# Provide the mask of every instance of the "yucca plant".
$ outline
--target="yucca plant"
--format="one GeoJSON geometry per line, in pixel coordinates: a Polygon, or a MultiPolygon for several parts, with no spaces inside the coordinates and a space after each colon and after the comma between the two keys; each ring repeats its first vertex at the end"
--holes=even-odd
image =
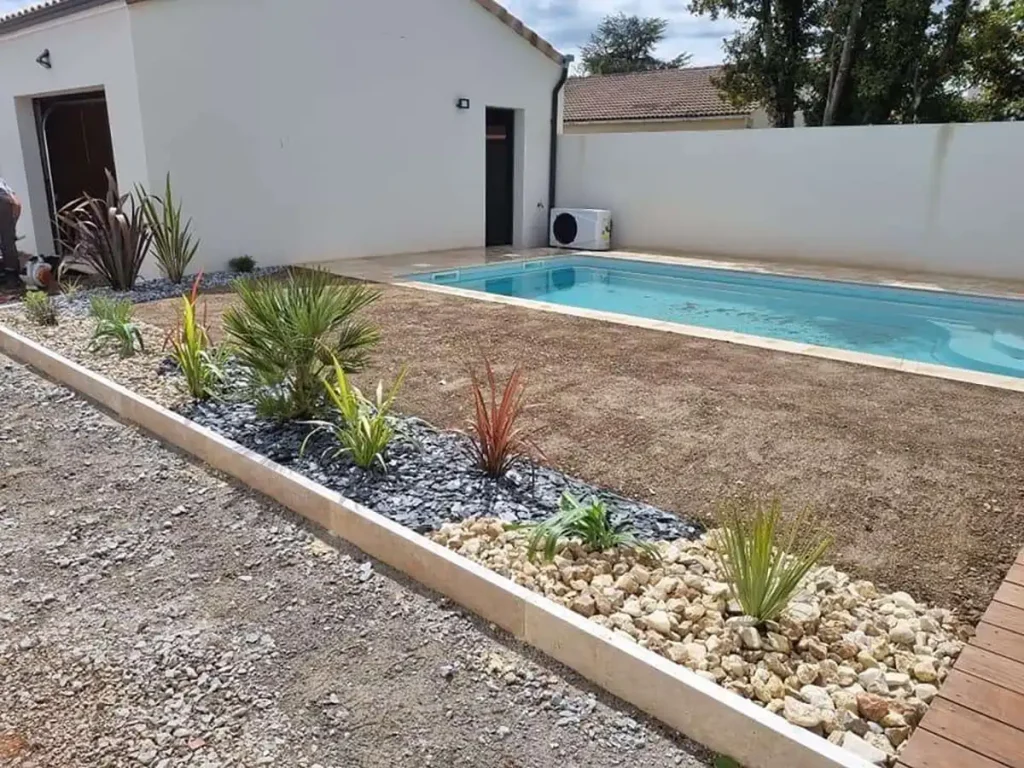
{"type": "Polygon", "coordinates": [[[134,286],[152,240],[152,233],[146,222],[143,209],[133,194],[120,195],[115,178],[107,170],[108,188],[104,200],[85,195],[62,208],[58,215],[62,227],[71,234],[71,246],[78,257],[85,262],[115,290],[129,290],[134,286]]]}
{"type": "Polygon", "coordinates": [[[39,290],[30,290],[25,295],[23,301],[23,308],[26,315],[32,322],[44,326],[58,326],[59,319],[56,305],[52,298],[47,292],[39,290]]]}
{"type": "Polygon", "coordinates": [[[526,381],[521,369],[518,365],[513,369],[500,394],[496,376],[489,360],[484,359],[485,374],[482,381],[474,370],[470,372],[474,410],[473,418],[469,423],[474,456],[478,465],[486,474],[496,478],[503,477],[514,463],[533,453],[543,458],[542,452],[529,434],[519,424],[520,418],[527,409],[526,392],[526,381]]]}
{"type": "Polygon", "coordinates": [[[324,379],[323,386],[340,420],[339,424],[328,422],[310,422],[317,426],[303,442],[300,453],[304,453],[309,440],[317,433],[326,430],[332,432],[340,447],[331,457],[347,454],[358,467],[368,469],[378,465],[386,471],[385,453],[394,436],[394,426],[389,416],[392,405],[407,372],[403,368],[385,397],[382,382],[378,383],[373,401],[369,400],[349,379],[340,363],[334,360],[333,377],[324,379]]]}
{"type": "Polygon", "coordinates": [[[200,283],[203,275],[201,271],[194,281],[190,294],[181,297],[181,313],[176,327],[170,338],[171,356],[185,379],[186,388],[191,396],[198,400],[206,399],[214,395],[224,379],[224,354],[212,348],[205,326],[198,317],[197,308],[200,283]]]}
{"type": "Polygon", "coordinates": [[[109,342],[117,343],[121,357],[133,356],[137,350],[145,351],[144,341],[138,324],[133,321],[134,308],[130,300],[124,299],[112,299],[93,295],[90,300],[90,315],[97,321],[90,344],[90,351],[96,351],[109,342]]]}
{"type": "Polygon", "coordinates": [[[632,549],[653,560],[660,560],[660,554],[652,543],[641,540],[625,521],[617,524],[612,523],[607,506],[603,501],[592,498],[583,503],[567,492],[559,500],[559,510],[554,516],[530,529],[527,553],[530,560],[537,560],[538,553],[544,561],[549,562],[556,556],[559,539],[576,538],[593,551],[602,551],[621,548],[632,549]]]}
{"type": "Polygon", "coordinates": [[[297,270],[283,280],[272,278],[236,281],[234,285],[241,304],[227,310],[223,316],[224,327],[234,346],[235,355],[245,371],[260,415],[284,420],[314,418],[323,406],[327,397],[321,380],[336,361],[347,374],[365,367],[369,352],[380,336],[375,328],[357,315],[378,298],[379,293],[361,284],[341,284],[329,273],[313,270],[297,270]]]}
{"type": "Polygon", "coordinates": [[[163,196],[149,194],[141,185],[136,188],[136,194],[141,202],[142,212],[153,237],[152,244],[155,257],[162,272],[172,283],[180,283],[199,246],[199,240],[194,237],[191,230],[192,222],[191,218],[183,223],[181,202],[174,200],[169,172],[166,177],[163,196]]]}
{"type": "Polygon", "coordinates": [[[720,536],[714,551],[725,580],[745,613],[761,622],[775,620],[783,611],[802,580],[823,556],[832,544],[832,538],[823,535],[811,525],[811,511],[806,509],[788,520],[784,519],[782,502],[776,497],[767,501],[759,498],[735,499],[722,504],[719,510],[720,536]]]}

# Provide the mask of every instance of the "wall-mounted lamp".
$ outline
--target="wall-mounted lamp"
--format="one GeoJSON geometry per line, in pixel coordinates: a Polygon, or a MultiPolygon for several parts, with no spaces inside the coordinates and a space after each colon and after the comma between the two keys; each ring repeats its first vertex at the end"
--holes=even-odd
{"type": "Polygon", "coordinates": [[[456,101],[456,105],[457,109],[464,110],[470,109],[470,99],[466,98],[458,98],[456,101]]]}
{"type": "Polygon", "coordinates": [[[52,69],[51,56],[49,49],[45,49],[35,60],[39,65],[47,69],[52,69]]]}

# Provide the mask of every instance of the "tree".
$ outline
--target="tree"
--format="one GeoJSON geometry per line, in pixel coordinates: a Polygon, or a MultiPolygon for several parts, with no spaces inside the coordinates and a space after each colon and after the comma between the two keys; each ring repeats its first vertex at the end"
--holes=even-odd
{"type": "Polygon", "coordinates": [[[974,98],[968,102],[976,120],[1024,120],[1024,0],[991,0],[986,6],[980,9],[968,19],[965,31],[965,84],[974,98]]]}
{"type": "MultiPolygon", "coordinates": [[[[937,122],[970,119],[971,111],[962,83],[968,56],[966,41],[978,0],[691,0],[692,12],[728,17],[740,22],[740,31],[725,42],[726,60],[719,86],[733,104],[765,106],[776,126],[792,126],[796,112],[800,110],[810,125],[874,124],[908,122],[937,122]]],[[[1024,0],[997,0],[1018,5],[1024,0]]]]}
{"type": "Polygon", "coordinates": [[[802,89],[808,78],[808,62],[820,0],[692,0],[689,7],[692,13],[710,15],[713,20],[723,16],[741,22],[741,28],[732,38],[725,41],[726,62],[719,86],[732,103],[738,106],[763,105],[776,127],[788,127],[794,124],[796,114],[802,107],[802,89]]]}
{"type": "Polygon", "coordinates": [[[653,55],[656,47],[664,39],[667,26],[667,20],[653,17],[647,18],[620,13],[605,17],[586,45],[581,50],[582,67],[584,74],[597,75],[672,69],[677,69],[686,65],[691,58],[689,54],[684,53],[670,60],[660,60],[653,55]]]}

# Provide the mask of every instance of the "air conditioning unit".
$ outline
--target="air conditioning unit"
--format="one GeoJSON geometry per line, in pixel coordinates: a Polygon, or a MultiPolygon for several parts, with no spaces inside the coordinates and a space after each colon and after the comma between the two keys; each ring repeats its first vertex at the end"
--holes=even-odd
{"type": "Polygon", "coordinates": [[[583,250],[606,251],[611,248],[612,219],[610,211],[597,209],[565,209],[557,208],[552,211],[550,226],[550,245],[554,247],[571,248],[583,250]]]}

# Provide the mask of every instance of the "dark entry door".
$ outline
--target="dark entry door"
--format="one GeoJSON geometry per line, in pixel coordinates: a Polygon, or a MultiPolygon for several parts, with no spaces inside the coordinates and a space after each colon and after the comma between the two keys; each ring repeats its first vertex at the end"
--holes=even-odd
{"type": "Polygon", "coordinates": [[[116,173],[107,107],[104,92],[98,91],[36,100],[37,118],[55,245],[59,253],[69,248],[57,220],[57,211],[85,194],[103,199],[108,187],[106,172],[116,173]]]}
{"type": "Polygon", "coordinates": [[[513,237],[515,143],[514,134],[514,110],[487,108],[486,116],[486,246],[512,245],[513,237]]]}

